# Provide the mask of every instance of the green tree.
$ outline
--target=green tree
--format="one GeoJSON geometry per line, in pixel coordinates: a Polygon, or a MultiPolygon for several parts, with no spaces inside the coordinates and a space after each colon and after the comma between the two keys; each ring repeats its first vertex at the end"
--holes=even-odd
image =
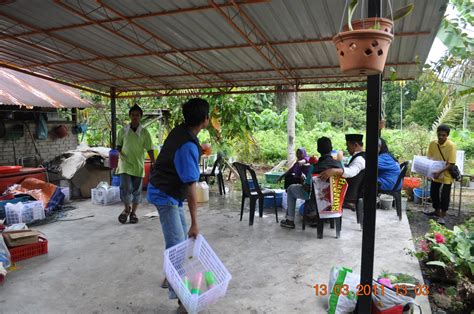
{"type": "Polygon", "coordinates": [[[301,93],[299,102],[298,111],[303,114],[305,125],[305,129],[309,130],[313,129],[316,124],[322,122],[328,122],[333,126],[346,130],[350,128],[357,129],[365,127],[365,115],[366,101],[365,92],[353,91],[329,91],[331,92],[307,93],[301,93]]]}
{"type": "Polygon", "coordinates": [[[407,115],[405,120],[407,125],[413,122],[428,129],[437,118],[442,109],[442,103],[446,96],[447,90],[446,85],[440,82],[438,78],[434,72],[430,70],[425,70],[425,73],[417,80],[413,82],[413,87],[418,90],[416,99],[410,102],[409,108],[406,112],[407,115]]]}

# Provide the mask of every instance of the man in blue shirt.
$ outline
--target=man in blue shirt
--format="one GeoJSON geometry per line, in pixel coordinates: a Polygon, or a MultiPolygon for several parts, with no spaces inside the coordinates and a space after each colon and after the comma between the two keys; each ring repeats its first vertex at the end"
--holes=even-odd
{"type": "MultiPolygon", "coordinates": [[[[200,174],[199,164],[200,156],[200,146],[197,136],[201,130],[207,128],[209,121],[209,104],[204,99],[194,98],[189,100],[182,106],[182,110],[185,122],[172,130],[164,143],[150,176],[150,182],[148,186],[148,201],[156,206],[159,213],[166,249],[185,241],[187,236],[195,238],[199,232],[197,220],[197,205],[196,184],[199,180],[200,174]],[[187,229],[183,206],[183,200],[187,198],[191,219],[191,227],[187,229]]],[[[169,287],[169,299],[176,299],[177,297],[173,290],[169,287]]],[[[181,310],[183,305],[179,302],[181,310]]]]}

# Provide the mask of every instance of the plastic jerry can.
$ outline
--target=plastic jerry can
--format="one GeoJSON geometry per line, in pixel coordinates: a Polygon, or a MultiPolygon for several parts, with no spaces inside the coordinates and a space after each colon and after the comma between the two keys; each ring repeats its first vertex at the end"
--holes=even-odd
{"type": "Polygon", "coordinates": [[[201,203],[202,202],[208,202],[209,200],[209,187],[206,182],[198,182],[197,185],[196,190],[197,188],[197,202],[201,203]]]}

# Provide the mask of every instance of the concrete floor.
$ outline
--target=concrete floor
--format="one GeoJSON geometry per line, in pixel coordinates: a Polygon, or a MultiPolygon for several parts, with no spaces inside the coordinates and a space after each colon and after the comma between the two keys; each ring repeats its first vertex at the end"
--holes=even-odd
{"type": "MultiPolygon", "coordinates": [[[[144,214],[154,211],[153,207],[144,203],[139,212],[140,223],[133,225],[120,225],[116,219],[121,210],[120,205],[102,207],[94,205],[88,200],[73,203],[78,209],[69,212],[65,220],[94,215],[93,217],[72,221],[60,221],[37,227],[49,239],[49,254],[17,263],[17,270],[8,274],[6,282],[0,288],[0,313],[175,313],[178,303],[167,299],[167,291],[161,288],[164,243],[158,218],[143,218],[144,214]]],[[[302,232],[300,222],[295,230],[282,229],[276,222],[271,210],[267,210],[263,218],[256,217],[254,226],[248,226],[248,208],[242,222],[239,221],[240,205],[240,191],[223,197],[212,191],[210,203],[201,204],[199,211],[199,222],[201,231],[233,276],[226,296],[209,309],[209,313],[325,313],[327,306],[327,297],[315,297],[313,285],[318,284],[327,284],[330,270],[333,265],[349,266],[356,273],[360,273],[361,239],[362,232],[356,223],[355,214],[349,210],[344,213],[341,238],[335,239],[335,232],[326,225],[324,239],[316,239],[316,229],[308,228],[302,232]]],[[[378,210],[374,275],[378,275],[381,270],[410,273],[418,278],[422,278],[418,261],[404,254],[404,248],[413,249],[410,230],[405,213],[400,223],[394,210],[386,211],[378,210]]],[[[420,303],[424,313],[431,313],[427,297],[417,297],[416,301],[420,303]]],[[[284,216],[280,210],[280,219],[284,216]]]]}

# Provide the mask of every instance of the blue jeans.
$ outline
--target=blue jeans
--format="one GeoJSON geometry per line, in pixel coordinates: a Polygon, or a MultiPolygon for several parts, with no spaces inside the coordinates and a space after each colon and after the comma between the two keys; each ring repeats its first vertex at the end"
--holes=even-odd
{"type": "MultiPolygon", "coordinates": [[[[164,236],[166,249],[167,249],[184,241],[187,239],[187,227],[183,207],[179,207],[176,205],[168,204],[170,205],[155,205],[157,208],[159,214],[162,230],[164,236]]],[[[169,299],[177,299],[177,296],[173,290],[170,284],[169,289],[169,299]]]]}
{"type": "Polygon", "coordinates": [[[141,199],[142,185],[143,178],[134,176],[128,174],[122,173],[120,176],[120,197],[122,202],[126,204],[137,204],[141,203],[141,199]]]}
{"type": "Polygon", "coordinates": [[[286,219],[293,221],[295,220],[295,213],[296,201],[297,199],[301,199],[305,200],[309,199],[309,195],[304,189],[302,184],[293,184],[288,187],[287,192],[287,212],[286,219]]]}

